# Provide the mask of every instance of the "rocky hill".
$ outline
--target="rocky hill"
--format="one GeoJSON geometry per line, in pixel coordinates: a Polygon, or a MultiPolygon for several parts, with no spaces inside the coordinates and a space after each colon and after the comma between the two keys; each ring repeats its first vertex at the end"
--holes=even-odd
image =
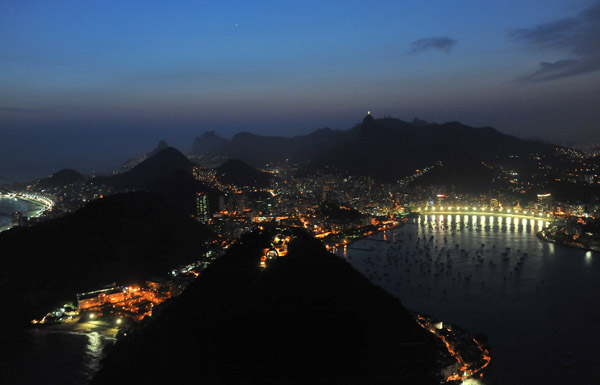
{"type": "Polygon", "coordinates": [[[288,255],[271,263],[264,272],[259,269],[259,260],[264,248],[269,246],[272,235],[265,231],[256,230],[245,236],[223,256],[206,269],[182,295],[161,311],[157,318],[143,330],[118,342],[91,384],[106,384],[118,381],[132,381],[155,384],[164,383],[183,383],[193,373],[194,382],[213,384],[436,384],[436,358],[440,351],[438,342],[419,326],[398,300],[372,284],[345,262],[325,250],[321,243],[303,234],[290,244],[288,255]]]}

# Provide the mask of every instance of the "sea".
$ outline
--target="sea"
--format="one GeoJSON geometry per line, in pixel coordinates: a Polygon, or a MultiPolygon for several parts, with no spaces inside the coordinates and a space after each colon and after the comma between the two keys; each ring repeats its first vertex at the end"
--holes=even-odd
{"type": "Polygon", "coordinates": [[[12,226],[12,215],[15,211],[19,211],[26,214],[33,209],[33,205],[30,204],[25,201],[17,199],[4,197],[0,197],[0,231],[6,230],[12,226]]]}
{"type": "MultiPolygon", "coordinates": [[[[466,384],[506,385],[557,384],[584,385],[600,383],[600,254],[556,245],[538,239],[535,234],[546,225],[544,221],[484,215],[470,216],[443,215],[427,216],[423,215],[402,226],[357,241],[338,251],[338,255],[350,263],[373,282],[397,297],[409,309],[432,316],[473,333],[484,333],[491,348],[492,362],[482,379],[468,380],[466,384]]],[[[30,330],[18,336],[9,351],[9,358],[1,360],[0,373],[12,384],[85,384],[100,366],[101,358],[114,343],[114,339],[93,328],[85,332],[43,328],[30,330]]]]}
{"type": "Polygon", "coordinates": [[[101,361],[108,351],[116,342],[114,329],[108,329],[102,326],[78,324],[74,325],[58,325],[31,329],[6,337],[1,340],[0,352],[2,357],[0,364],[0,384],[31,385],[43,384],[62,385],[79,385],[88,384],[93,376],[101,367],[101,361]]]}
{"type": "Polygon", "coordinates": [[[474,333],[484,333],[491,348],[492,362],[481,380],[469,380],[474,384],[528,385],[533,384],[600,384],[600,253],[564,247],[540,240],[535,234],[547,224],[540,220],[482,215],[422,215],[403,226],[357,241],[338,251],[338,255],[346,260],[373,282],[398,298],[409,309],[429,315],[474,333]]]}

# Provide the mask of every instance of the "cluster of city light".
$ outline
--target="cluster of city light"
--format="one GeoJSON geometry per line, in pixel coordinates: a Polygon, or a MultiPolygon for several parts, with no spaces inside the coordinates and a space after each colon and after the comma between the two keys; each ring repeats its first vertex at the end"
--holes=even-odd
{"type": "Polygon", "coordinates": [[[457,351],[450,340],[443,335],[438,333],[436,329],[441,329],[442,326],[438,327],[432,324],[431,320],[421,315],[417,315],[417,323],[422,327],[442,340],[450,355],[457,360],[458,366],[458,373],[455,373],[449,376],[445,379],[447,383],[452,382],[461,381],[473,376],[478,373],[481,375],[482,370],[486,368],[490,364],[491,360],[490,351],[474,338],[473,341],[480,353],[483,364],[478,367],[474,367],[463,358],[461,352],[457,351]]]}

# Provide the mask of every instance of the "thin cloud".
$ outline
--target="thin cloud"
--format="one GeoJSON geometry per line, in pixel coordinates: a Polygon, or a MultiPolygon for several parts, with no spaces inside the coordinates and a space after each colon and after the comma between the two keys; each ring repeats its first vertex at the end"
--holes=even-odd
{"type": "Polygon", "coordinates": [[[542,62],[538,69],[529,74],[517,80],[521,82],[540,82],[558,79],[593,72],[600,70],[600,2],[582,11],[574,17],[560,19],[549,23],[541,24],[533,28],[525,28],[512,31],[509,36],[513,41],[522,41],[536,47],[556,49],[568,52],[570,56],[554,62],[542,62]]]}
{"type": "Polygon", "coordinates": [[[5,112],[27,113],[41,113],[44,112],[40,110],[26,109],[19,108],[5,107],[0,107],[0,111],[5,112]]]}
{"type": "Polygon", "coordinates": [[[414,54],[426,51],[437,50],[449,54],[458,41],[447,37],[430,37],[416,40],[411,43],[411,50],[408,52],[414,54]]]}

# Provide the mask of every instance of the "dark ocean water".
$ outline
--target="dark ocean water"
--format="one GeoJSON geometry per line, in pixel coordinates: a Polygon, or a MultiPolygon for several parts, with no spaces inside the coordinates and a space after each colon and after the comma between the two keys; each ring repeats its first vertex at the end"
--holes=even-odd
{"type": "Polygon", "coordinates": [[[93,375],[100,367],[100,362],[107,348],[114,344],[115,339],[107,336],[100,331],[92,331],[87,333],[46,328],[29,330],[9,338],[3,344],[1,348],[3,357],[0,363],[0,383],[25,385],[44,384],[53,384],[76,385],[87,384],[93,375]]]}
{"type": "Polygon", "coordinates": [[[407,308],[428,314],[476,333],[487,334],[492,350],[492,363],[483,383],[508,385],[551,384],[600,384],[600,258],[600,254],[559,246],[539,240],[535,235],[543,226],[543,222],[520,219],[483,216],[437,216],[421,216],[405,226],[354,243],[340,254],[371,280],[399,298],[407,308]],[[372,239],[394,241],[381,242],[372,239]]]}
{"type": "Polygon", "coordinates": [[[23,201],[10,198],[4,198],[0,197],[0,231],[12,223],[12,212],[19,211],[23,213],[27,212],[32,206],[23,201]]]}

